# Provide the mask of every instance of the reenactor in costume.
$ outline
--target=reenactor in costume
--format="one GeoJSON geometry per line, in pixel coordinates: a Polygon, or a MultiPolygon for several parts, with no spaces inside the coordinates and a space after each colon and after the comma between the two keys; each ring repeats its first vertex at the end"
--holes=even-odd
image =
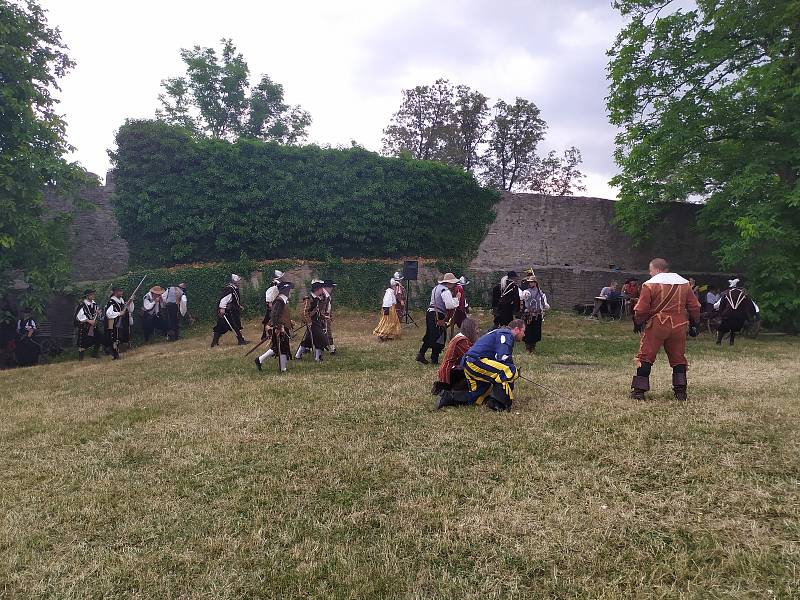
{"type": "Polygon", "coordinates": [[[515,317],[515,315],[521,312],[520,299],[520,290],[517,282],[518,276],[515,271],[509,271],[501,280],[498,286],[493,289],[492,308],[493,306],[494,322],[495,327],[503,327],[508,325],[515,317]]]}
{"type": "Polygon", "coordinates": [[[759,310],[756,304],[748,296],[745,291],[740,285],[740,278],[732,277],[729,281],[729,288],[722,293],[720,298],[714,305],[714,309],[720,312],[721,321],[717,331],[716,344],[720,346],[725,333],[729,333],[729,345],[734,346],[735,334],[739,333],[747,321],[753,320],[757,317],[759,310]]]}
{"type": "Polygon", "coordinates": [[[526,350],[530,353],[535,352],[536,344],[542,339],[542,327],[544,314],[546,310],[550,309],[546,294],[540,289],[538,281],[533,273],[523,280],[527,285],[525,289],[521,291],[522,318],[526,326],[524,339],[526,350]]]}
{"type": "Polygon", "coordinates": [[[327,340],[327,348],[331,355],[335,355],[337,350],[335,345],[332,327],[332,296],[333,290],[336,286],[335,282],[331,280],[326,280],[323,282],[324,288],[325,303],[323,312],[325,323],[325,329],[327,340]]]}
{"type": "Polygon", "coordinates": [[[397,286],[394,287],[394,291],[396,302],[396,312],[399,321],[403,319],[408,308],[407,305],[407,292],[402,283],[404,278],[399,271],[396,271],[392,278],[397,282],[397,286]]]}
{"type": "Polygon", "coordinates": [[[462,364],[463,358],[480,336],[480,332],[475,321],[468,317],[462,323],[460,332],[451,339],[446,348],[444,358],[438,370],[438,377],[431,390],[432,395],[439,396],[436,406],[437,410],[449,406],[466,405],[468,385],[462,364]]]}
{"type": "Polygon", "coordinates": [[[175,341],[179,338],[181,318],[186,316],[188,312],[188,299],[186,293],[187,285],[183,281],[176,286],[170,286],[164,292],[162,297],[165,308],[164,315],[164,319],[167,337],[169,341],[175,341]]]}
{"type": "Polygon", "coordinates": [[[418,362],[425,364],[429,362],[425,356],[428,349],[431,348],[431,362],[438,365],[439,356],[445,344],[446,332],[446,326],[458,305],[458,300],[452,295],[458,280],[452,273],[447,273],[432,290],[430,303],[426,316],[426,331],[416,358],[418,362]]]}
{"type": "Polygon", "coordinates": [[[678,400],[687,400],[687,371],[688,363],[685,354],[687,332],[692,337],[696,337],[700,314],[700,305],[688,281],[676,273],[672,273],[666,260],[657,257],[651,261],[649,267],[651,278],[642,285],[640,297],[634,309],[634,332],[642,334],[637,360],[637,370],[631,384],[631,398],[641,400],[650,388],[649,381],[650,372],[659,350],[663,347],[673,370],[672,380],[674,396],[678,400]]]}
{"type": "Polygon", "coordinates": [[[22,367],[33,366],[38,364],[39,356],[41,352],[41,346],[34,339],[38,326],[36,322],[32,317],[31,310],[26,308],[23,312],[23,317],[17,321],[17,338],[16,342],[15,355],[18,365],[22,367]]]}
{"type": "Polygon", "coordinates": [[[94,358],[99,358],[99,349],[103,342],[102,336],[100,335],[102,319],[100,308],[94,300],[95,295],[95,291],[91,289],[87,289],[84,293],[84,299],[78,306],[75,313],[75,322],[77,329],[77,344],[79,361],[84,359],[84,353],[87,349],[92,348],[91,356],[94,358]],[[100,323],[96,322],[100,318],[100,323]]]}
{"type": "Polygon", "coordinates": [[[123,289],[117,285],[112,288],[112,294],[107,303],[104,310],[105,318],[105,342],[106,352],[111,354],[114,360],[119,359],[120,344],[129,342],[130,338],[130,331],[131,319],[130,314],[134,308],[133,298],[126,303],[123,298],[123,289]]]}
{"type": "Polygon", "coordinates": [[[279,294],[272,303],[270,324],[268,330],[271,336],[271,348],[254,360],[256,365],[261,371],[263,361],[273,356],[277,356],[279,360],[279,368],[280,372],[286,372],[288,367],[288,361],[291,357],[291,352],[289,340],[293,325],[289,308],[289,296],[294,286],[291,282],[282,282],[278,284],[279,294]]]}
{"type": "Polygon", "coordinates": [[[479,338],[467,351],[462,360],[462,365],[469,389],[466,395],[464,404],[486,404],[493,411],[509,411],[513,402],[514,382],[519,378],[519,372],[513,361],[513,352],[514,342],[524,339],[525,323],[519,319],[514,319],[507,326],[490,331],[479,338]]]}
{"type": "Polygon", "coordinates": [[[239,286],[241,282],[241,276],[232,273],[230,283],[223,288],[220,295],[217,310],[218,317],[217,322],[213,330],[213,338],[211,343],[211,347],[218,346],[220,337],[228,331],[232,331],[236,335],[239,345],[245,345],[249,343],[242,335],[241,311],[242,309],[239,286]]]}
{"type": "Polygon", "coordinates": [[[272,280],[272,284],[265,292],[265,301],[266,307],[264,317],[262,321],[263,328],[261,340],[265,340],[268,336],[267,330],[271,319],[271,312],[272,304],[279,294],[279,290],[278,286],[281,282],[285,274],[279,270],[274,270],[274,279],[272,280]]]}
{"type": "Polygon", "coordinates": [[[468,302],[466,301],[465,292],[465,288],[469,283],[465,276],[461,276],[456,284],[454,292],[454,296],[458,299],[459,303],[458,307],[454,311],[452,322],[456,327],[460,328],[470,311],[468,302]]]}
{"type": "Polygon", "coordinates": [[[402,328],[397,313],[397,290],[400,286],[400,282],[393,277],[389,282],[389,286],[385,291],[382,303],[382,309],[380,321],[372,333],[379,338],[380,341],[386,341],[400,338],[402,334],[402,328]]]}
{"type": "Polygon", "coordinates": [[[166,315],[165,306],[163,300],[164,289],[157,285],[151,288],[143,298],[141,317],[145,343],[149,341],[154,331],[159,330],[162,336],[166,334],[166,324],[165,319],[166,315]]]}
{"type": "Polygon", "coordinates": [[[322,354],[327,345],[328,341],[325,329],[325,316],[324,312],[326,303],[324,291],[324,281],[314,281],[311,287],[311,293],[302,300],[303,309],[302,321],[306,328],[305,336],[301,342],[295,355],[295,359],[301,359],[303,354],[312,349],[314,350],[314,360],[320,363],[323,359],[322,354]]]}

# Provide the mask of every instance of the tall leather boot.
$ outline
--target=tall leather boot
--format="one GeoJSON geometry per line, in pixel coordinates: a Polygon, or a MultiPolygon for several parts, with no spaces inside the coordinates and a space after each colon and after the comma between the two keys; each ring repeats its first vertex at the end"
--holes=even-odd
{"type": "Polygon", "coordinates": [[[219,345],[220,334],[216,332],[214,332],[212,341],[210,347],[214,347],[219,345]]]}
{"type": "Polygon", "coordinates": [[[630,398],[637,400],[645,400],[645,392],[650,391],[649,378],[650,377],[635,375],[632,380],[631,387],[630,398]]]}
{"type": "Polygon", "coordinates": [[[724,335],[724,333],[720,331],[717,332],[716,345],[721,345],[721,342],[724,335]]]}
{"type": "Polygon", "coordinates": [[[729,345],[732,346],[734,345],[735,334],[732,330],[730,333],[729,341],[729,345]]]}
{"type": "Polygon", "coordinates": [[[673,390],[675,399],[681,401],[687,400],[687,376],[685,372],[679,372],[677,373],[673,372],[672,379],[673,390]]]}
{"type": "Polygon", "coordinates": [[[79,351],[78,354],[78,360],[81,361],[84,359],[84,351],[79,351]]]}

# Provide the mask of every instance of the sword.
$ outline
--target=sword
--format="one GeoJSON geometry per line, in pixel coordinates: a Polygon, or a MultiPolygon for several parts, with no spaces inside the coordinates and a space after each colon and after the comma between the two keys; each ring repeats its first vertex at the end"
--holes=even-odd
{"type": "Polygon", "coordinates": [[[225,313],[223,313],[223,317],[232,332],[236,333],[236,331],[232,326],[225,313]]]}
{"type": "Polygon", "coordinates": [[[271,340],[271,334],[269,337],[265,338],[252,347],[244,356],[246,357],[259,347],[265,342],[269,339],[271,340]]]}
{"type": "Polygon", "coordinates": [[[571,399],[567,399],[553,390],[533,380],[523,376],[519,373],[518,378],[526,381],[540,388],[550,394],[561,400],[571,403],[572,401],[571,399]]]}

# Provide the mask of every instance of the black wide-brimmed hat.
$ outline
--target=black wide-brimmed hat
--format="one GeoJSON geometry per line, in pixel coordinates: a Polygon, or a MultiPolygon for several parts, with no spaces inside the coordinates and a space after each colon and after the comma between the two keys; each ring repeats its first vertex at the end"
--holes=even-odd
{"type": "Polygon", "coordinates": [[[84,289],[83,296],[85,297],[91,294],[95,294],[96,293],[94,289],[86,289],[85,291],[84,289]]]}
{"type": "Polygon", "coordinates": [[[311,288],[312,292],[324,288],[325,286],[324,282],[316,282],[312,283],[311,288]]]}
{"type": "Polygon", "coordinates": [[[277,284],[279,291],[283,291],[288,289],[292,289],[296,286],[291,282],[281,282],[277,284]]]}
{"type": "Polygon", "coordinates": [[[323,282],[323,286],[326,287],[336,287],[337,284],[332,280],[324,280],[323,282]]]}
{"type": "Polygon", "coordinates": [[[515,270],[514,272],[513,270],[507,273],[507,277],[510,278],[517,278],[518,276],[518,275],[515,270]]]}

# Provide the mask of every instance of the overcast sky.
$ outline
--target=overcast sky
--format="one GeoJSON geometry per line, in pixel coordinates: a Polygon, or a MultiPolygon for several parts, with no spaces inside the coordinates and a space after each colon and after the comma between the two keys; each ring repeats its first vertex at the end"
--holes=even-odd
{"type": "Polygon", "coordinates": [[[285,87],[287,102],[300,105],[312,114],[309,142],[348,146],[351,139],[372,150],[380,150],[382,131],[401,102],[401,90],[429,83],[440,77],[471,86],[494,100],[498,98],[511,102],[518,96],[536,102],[550,127],[543,151],[577,145],[583,154],[588,196],[614,197],[614,191],[606,184],[616,171],[612,158],[614,130],[607,122],[604,101],[607,92],[605,52],[623,23],[607,0],[393,0],[361,0],[274,2],[269,1],[141,0],[137,2],[41,0],[51,25],[58,26],[77,66],[63,79],[60,108],[68,123],[68,139],[77,150],[72,158],[103,177],[109,165],[106,151],[113,146],[114,131],[128,118],[153,117],[162,79],[184,73],[179,49],[196,45],[218,47],[220,37],[231,37],[249,64],[252,83],[265,73],[285,87]]]}

